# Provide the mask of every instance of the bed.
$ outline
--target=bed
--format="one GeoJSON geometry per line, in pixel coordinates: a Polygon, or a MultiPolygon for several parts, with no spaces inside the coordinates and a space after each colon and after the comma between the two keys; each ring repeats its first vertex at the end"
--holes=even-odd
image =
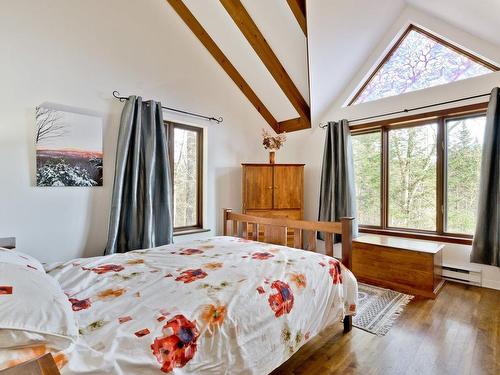
{"type": "Polygon", "coordinates": [[[329,326],[343,322],[345,333],[351,329],[351,316],[356,313],[357,283],[349,269],[351,249],[351,219],[347,218],[340,223],[328,223],[259,218],[224,210],[224,236],[185,243],[100,257],[77,259],[47,266],[46,272],[58,281],[70,301],[79,329],[79,338],[64,351],[56,353],[61,374],[140,374],[168,373],[179,374],[266,374],[277,368],[310,339],[329,326]],[[336,232],[342,235],[342,263],[329,255],[333,255],[333,236],[336,232]],[[315,252],[317,231],[325,233],[326,255],[315,252]],[[308,251],[285,246],[293,229],[293,244],[308,251]]]}

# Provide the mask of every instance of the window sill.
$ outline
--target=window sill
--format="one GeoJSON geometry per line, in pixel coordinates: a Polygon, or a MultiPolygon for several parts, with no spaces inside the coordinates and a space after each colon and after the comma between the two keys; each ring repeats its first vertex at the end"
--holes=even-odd
{"type": "Polygon", "coordinates": [[[360,233],[366,233],[400,237],[418,239],[425,240],[466,245],[472,245],[472,238],[464,237],[458,237],[450,235],[444,235],[428,233],[409,232],[403,231],[374,228],[360,227],[359,230],[360,233]]]}
{"type": "Polygon", "coordinates": [[[209,232],[212,230],[210,229],[201,228],[197,228],[195,229],[191,229],[174,231],[173,236],[179,236],[195,234],[209,232]]]}

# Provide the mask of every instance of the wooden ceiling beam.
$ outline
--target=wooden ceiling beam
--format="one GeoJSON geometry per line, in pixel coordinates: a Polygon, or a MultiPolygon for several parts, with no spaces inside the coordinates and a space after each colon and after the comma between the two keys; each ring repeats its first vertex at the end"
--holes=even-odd
{"type": "Polygon", "coordinates": [[[303,32],[307,39],[307,29],[306,6],[306,0],[286,0],[299,25],[303,32]]]}
{"type": "Polygon", "coordinates": [[[304,118],[300,117],[283,121],[279,122],[279,133],[286,132],[291,132],[310,128],[310,121],[304,120],[304,118]]]}
{"type": "Polygon", "coordinates": [[[232,64],[221,50],[186,6],[182,0],[166,0],[209,52],[252,104],[272,128],[278,133],[280,132],[280,127],[278,122],[237,70],[232,64]]]}
{"type": "Polygon", "coordinates": [[[310,110],[309,106],[276,56],[260,31],[244,7],[240,0],[219,0],[247,40],[273,77],[299,115],[302,119],[302,123],[310,128],[310,110]]]}

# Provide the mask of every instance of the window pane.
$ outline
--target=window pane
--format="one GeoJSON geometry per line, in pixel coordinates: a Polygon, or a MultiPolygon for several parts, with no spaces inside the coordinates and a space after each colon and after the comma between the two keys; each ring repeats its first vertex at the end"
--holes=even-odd
{"type": "Polygon", "coordinates": [[[174,128],[174,227],[178,227],[193,226],[198,224],[197,213],[198,209],[198,134],[196,131],[179,128],[174,128]]]}
{"type": "Polygon", "coordinates": [[[389,131],[389,226],[414,229],[429,230],[436,230],[436,152],[437,124],[426,125],[394,130],[389,131]]]}
{"type": "Polygon", "coordinates": [[[447,179],[446,194],[447,202],[445,231],[452,233],[474,234],[475,226],[482,147],[485,125],[485,116],[481,116],[471,118],[450,120],[446,122],[447,140],[447,179]]]}
{"type": "Polygon", "coordinates": [[[416,30],[412,30],[408,34],[390,57],[370,80],[356,100],[354,104],[362,103],[431,87],[482,75],[493,72],[493,70],[482,65],[470,58],[444,45],[416,30]]]}
{"type": "Polygon", "coordinates": [[[380,132],[356,135],[352,137],[356,190],[358,217],[359,224],[380,226],[381,188],[381,136],[380,132]]]}

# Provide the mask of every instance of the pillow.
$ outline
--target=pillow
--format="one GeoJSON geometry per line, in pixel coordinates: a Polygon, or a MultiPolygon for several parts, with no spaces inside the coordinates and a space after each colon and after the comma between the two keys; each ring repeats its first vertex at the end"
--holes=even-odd
{"type": "Polygon", "coordinates": [[[56,350],[63,350],[69,347],[78,337],[78,328],[70,302],[55,279],[43,272],[39,272],[25,265],[2,262],[0,266],[0,349],[9,349],[42,344],[56,350]]]}
{"type": "Polygon", "coordinates": [[[26,254],[10,249],[0,247],[0,263],[7,263],[20,265],[31,269],[35,269],[44,273],[46,273],[41,263],[36,259],[26,254]]]}

